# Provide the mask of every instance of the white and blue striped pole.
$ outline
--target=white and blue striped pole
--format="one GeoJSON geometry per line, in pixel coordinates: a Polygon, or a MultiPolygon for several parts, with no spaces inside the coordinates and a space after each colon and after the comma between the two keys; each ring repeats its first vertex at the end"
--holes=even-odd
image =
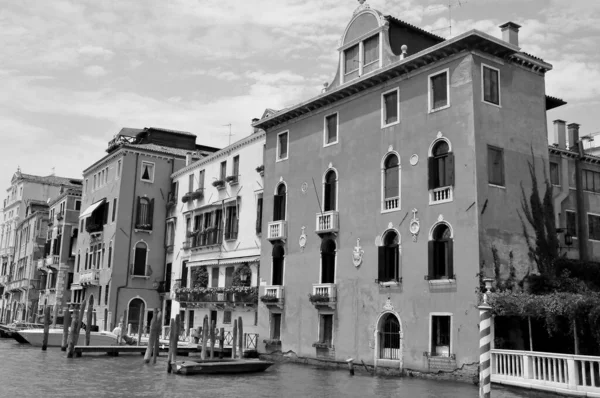
{"type": "Polygon", "coordinates": [[[487,292],[489,292],[489,287],[486,293],[483,294],[483,303],[478,307],[480,312],[480,320],[479,324],[480,334],[480,381],[479,398],[490,398],[491,394],[491,337],[492,307],[487,302],[487,292]]]}

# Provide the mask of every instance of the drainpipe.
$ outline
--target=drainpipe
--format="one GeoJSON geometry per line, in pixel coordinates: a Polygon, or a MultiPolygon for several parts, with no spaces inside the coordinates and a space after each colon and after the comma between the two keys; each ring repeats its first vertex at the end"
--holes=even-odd
{"type": "MultiPolygon", "coordinates": [[[[117,322],[119,314],[118,313],[118,302],[120,290],[123,288],[127,288],[130,276],[130,272],[129,268],[131,257],[131,247],[135,221],[133,219],[130,225],[130,230],[128,248],[128,252],[126,268],[126,278],[125,285],[119,286],[117,289],[116,298],[115,302],[114,325],[118,325],[117,322]]],[[[135,166],[133,192],[134,196],[132,202],[132,206],[131,213],[132,217],[134,216],[135,206],[135,196],[137,184],[137,178],[139,159],[139,153],[136,153],[136,161],[135,166]]],[[[124,319],[123,329],[127,327],[126,322],[128,320],[124,319]]]]}
{"type": "MultiPolygon", "coordinates": [[[[580,260],[583,261],[588,261],[588,246],[589,236],[587,226],[588,225],[587,218],[587,214],[584,203],[584,199],[582,175],[582,165],[584,157],[584,152],[582,143],[579,139],[574,145],[578,151],[579,155],[576,161],[576,171],[575,175],[576,179],[576,206],[578,226],[578,245],[580,260]]],[[[570,130],[573,124],[569,124],[569,128],[570,130]]]]}
{"type": "MultiPolygon", "coordinates": [[[[561,154],[560,157],[560,166],[561,174],[560,178],[561,186],[560,190],[554,197],[555,221],[558,228],[565,223],[561,221],[560,216],[563,203],[569,195],[569,181],[568,158],[561,154]]],[[[554,120],[555,140],[558,144],[558,149],[566,149],[566,137],[565,122],[562,120],[554,120]]]]}

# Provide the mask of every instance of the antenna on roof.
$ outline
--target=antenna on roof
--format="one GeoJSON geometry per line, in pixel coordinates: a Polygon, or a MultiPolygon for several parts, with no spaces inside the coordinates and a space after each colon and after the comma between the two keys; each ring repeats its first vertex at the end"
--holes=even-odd
{"type": "Polygon", "coordinates": [[[469,2],[467,1],[461,0],[457,0],[457,1],[453,3],[449,0],[447,5],[442,5],[434,7],[429,7],[423,12],[438,10],[442,8],[447,8],[448,10],[448,17],[449,25],[450,26],[433,30],[432,31],[432,32],[442,30],[449,29],[449,36],[452,36],[452,7],[460,7],[464,4],[469,2]]]}
{"type": "Polygon", "coordinates": [[[232,124],[230,123],[222,126],[229,126],[229,131],[228,135],[229,137],[229,141],[228,146],[231,145],[231,136],[236,134],[232,133],[232,129],[231,131],[232,124]]]}

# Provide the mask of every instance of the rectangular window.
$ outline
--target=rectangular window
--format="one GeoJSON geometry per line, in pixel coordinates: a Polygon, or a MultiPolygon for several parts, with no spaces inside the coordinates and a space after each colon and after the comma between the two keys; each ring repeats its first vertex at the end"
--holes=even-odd
{"type": "Polygon", "coordinates": [[[379,34],[371,37],[367,39],[363,42],[364,52],[364,66],[368,65],[379,60],[379,34]]]}
{"type": "Polygon", "coordinates": [[[451,333],[451,316],[447,315],[443,315],[439,316],[431,316],[431,356],[438,356],[449,357],[451,353],[450,351],[451,333]]]}
{"type": "Polygon", "coordinates": [[[188,177],[188,192],[193,192],[194,190],[194,174],[190,174],[188,177]]]}
{"type": "Polygon", "coordinates": [[[598,215],[588,214],[589,232],[589,237],[591,240],[595,240],[600,241],[600,216],[598,215]]]}
{"type": "Polygon", "coordinates": [[[344,53],[345,64],[344,73],[347,74],[359,69],[359,45],[357,44],[345,50],[344,53]]]}
{"type": "Polygon", "coordinates": [[[238,227],[237,206],[230,206],[226,208],[226,216],[225,235],[225,239],[230,240],[237,239],[238,227]]]}
{"type": "Polygon", "coordinates": [[[112,222],[114,222],[115,221],[117,204],[117,200],[115,197],[113,200],[112,217],[112,222]]]}
{"type": "Polygon", "coordinates": [[[237,177],[239,176],[239,159],[240,161],[239,155],[238,155],[233,158],[233,164],[232,177],[233,175],[236,179],[237,181],[237,177]]]}
{"type": "Polygon", "coordinates": [[[259,234],[262,232],[262,218],[263,204],[263,200],[262,196],[257,199],[257,210],[256,229],[256,233],[259,234]]]}
{"type": "Polygon", "coordinates": [[[582,174],[583,190],[594,192],[600,192],[600,172],[593,171],[584,169],[582,174]]]}
{"type": "Polygon", "coordinates": [[[505,186],[504,175],[503,149],[498,148],[490,146],[488,146],[488,173],[489,183],[495,185],[501,186],[505,186]]]}
{"type": "Polygon", "coordinates": [[[320,315],[319,336],[319,342],[330,346],[332,345],[333,329],[333,314],[324,314],[320,315]]]}
{"type": "Polygon", "coordinates": [[[483,97],[483,101],[489,103],[496,105],[500,105],[499,80],[499,70],[486,65],[482,65],[482,75],[483,97]]]}
{"type": "Polygon", "coordinates": [[[223,318],[223,324],[231,324],[232,311],[224,311],[223,318]]]}
{"type": "Polygon", "coordinates": [[[558,163],[554,162],[550,162],[550,176],[551,184],[554,185],[560,185],[559,171],[559,167],[558,163]]]}
{"type": "Polygon", "coordinates": [[[433,111],[445,108],[449,106],[449,97],[448,74],[448,69],[433,75],[429,75],[429,84],[430,112],[433,111]]]}
{"type": "Polygon", "coordinates": [[[122,160],[118,160],[117,163],[116,173],[115,178],[118,179],[120,177],[121,173],[122,160]]]}
{"type": "Polygon", "coordinates": [[[199,189],[202,190],[204,189],[205,183],[205,170],[201,170],[199,173],[199,189]]]}
{"type": "Polygon", "coordinates": [[[392,245],[390,246],[380,246],[378,249],[378,282],[380,283],[398,281],[399,277],[398,275],[399,263],[399,249],[397,245],[392,245]]]}
{"type": "Polygon", "coordinates": [[[211,287],[218,287],[219,279],[219,267],[213,267],[211,270],[211,287]]]}
{"type": "Polygon", "coordinates": [[[231,287],[233,283],[233,275],[235,268],[236,267],[226,267],[225,272],[225,287],[231,287]]]}
{"type": "Polygon", "coordinates": [[[221,181],[225,181],[226,175],[227,163],[226,161],[222,161],[220,164],[220,173],[219,178],[221,181]]]}
{"type": "Polygon", "coordinates": [[[154,180],[154,163],[143,161],[142,160],[141,167],[141,180],[147,182],[153,182],[154,180]]]}
{"type": "Polygon", "coordinates": [[[324,130],[324,146],[334,144],[338,142],[338,114],[336,113],[325,117],[324,130]]]}
{"type": "Polygon", "coordinates": [[[281,314],[276,313],[272,313],[271,316],[271,328],[270,332],[271,336],[271,339],[276,340],[280,340],[281,334],[281,314]]]}
{"type": "Polygon", "coordinates": [[[382,94],[382,127],[388,126],[398,122],[399,120],[399,101],[398,88],[393,90],[382,94]]]}
{"type": "Polygon", "coordinates": [[[577,237],[578,229],[577,224],[577,213],[573,211],[568,211],[568,209],[565,213],[566,219],[566,228],[569,233],[574,237],[577,237]]]}
{"type": "Polygon", "coordinates": [[[280,133],[279,133],[277,137],[277,160],[284,160],[288,158],[288,131],[280,133]]]}
{"type": "Polygon", "coordinates": [[[75,203],[75,210],[78,211],[81,209],[81,200],[76,200],[75,203]]]}

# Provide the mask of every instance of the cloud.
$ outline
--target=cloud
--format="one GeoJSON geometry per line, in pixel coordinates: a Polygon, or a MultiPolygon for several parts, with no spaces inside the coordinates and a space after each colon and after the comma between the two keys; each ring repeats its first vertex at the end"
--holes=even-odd
{"type": "Polygon", "coordinates": [[[106,75],[108,72],[102,66],[96,65],[90,65],[92,66],[85,67],[83,71],[83,73],[91,77],[100,77],[106,75]]]}
{"type": "Polygon", "coordinates": [[[93,46],[87,45],[89,46],[84,46],[78,49],[78,52],[83,55],[91,57],[96,57],[101,58],[105,60],[109,60],[114,56],[114,52],[99,46],[93,46]]]}

